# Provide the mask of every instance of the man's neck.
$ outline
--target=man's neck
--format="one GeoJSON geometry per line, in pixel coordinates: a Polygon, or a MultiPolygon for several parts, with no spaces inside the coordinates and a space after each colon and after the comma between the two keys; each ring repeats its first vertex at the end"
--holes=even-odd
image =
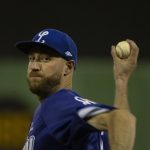
{"type": "Polygon", "coordinates": [[[71,90],[72,88],[72,82],[70,85],[70,82],[67,82],[63,84],[50,89],[49,91],[44,93],[45,92],[38,94],[38,98],[41,103],[46,97],[47,97],[51,95],[52,95],[60,90],[65,89],[71,90]]]}

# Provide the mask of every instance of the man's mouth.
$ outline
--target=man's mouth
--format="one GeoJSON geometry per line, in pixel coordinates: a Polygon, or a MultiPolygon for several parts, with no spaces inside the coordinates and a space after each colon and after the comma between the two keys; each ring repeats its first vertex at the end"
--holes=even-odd
{"type": "Polygon", "coordinates": [[[29,77],[43,77],[39,74],[35,73],[31,73],[30,72],[29,77]]]}
{"type": "Polygon", "coordinates": [[[28,76],[31,77],[42,77],[38,75],[31,75],[33,76],[28,76]]]}

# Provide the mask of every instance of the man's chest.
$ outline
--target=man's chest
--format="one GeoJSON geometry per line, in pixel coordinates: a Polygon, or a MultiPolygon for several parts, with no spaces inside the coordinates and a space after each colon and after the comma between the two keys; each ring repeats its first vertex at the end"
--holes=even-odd
{"type": "Polygon", "coordinates": [[[65,150],[67,149],[53,137],[50,131],[50,128],[46,128],[48,127],[43,123],[39,123],[39,124],[33,122],[31,125],[27,139],[25,144],[23,150],[54,150],[52,149],[59,150],[65,150]]]}

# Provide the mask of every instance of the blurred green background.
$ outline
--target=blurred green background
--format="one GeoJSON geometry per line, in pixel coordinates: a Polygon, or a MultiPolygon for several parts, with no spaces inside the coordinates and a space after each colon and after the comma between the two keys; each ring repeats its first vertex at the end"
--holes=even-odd
{"type": "MultiPolygon", "coordinates": [[[[114,88],[113,69],[112,71],[113,64],[111,58],[104,59],[100,58],[101,59],[95,58],[88,58],[82,57],[84,58],[80,58],[74,77],[74,85],[73,83],[74,90],[84,97],[92,100],[111,105],[113,105],[114,93],[114,88]]],[[[25,106],[28,118],[26,122],[26,127],[20,127],[22,131],[22,134],[20,134],[21,141],[18,149],[22,149],[21,148],[26,136],[30,120],[33,112],[38,103],[36,96],[32,95],[28,89],[28,86],[26,80],[27,59],[20,60],[16,60],[11,58],[9,61],[3,60],[0,61],[1,74],[0,83],[1,83],[0,90],[0,101],[9,101],[8,103],[12,104],[14,100],[15,101],[25,106]]],[[[146,61],[139,61],[138,66],[136,70],[132,76],[129,83],[129,99],[132,111],[136,115],[137,119],[137,130],[136,141],[135,145],[134,150],[147,150],[150,145],[149,138],[150,140],[150,132],[149,128],[150,124],[150,117],[148,117],[150,112],[149,105],[150,107],[150,91],[149,93],[150,85],[150,72],[149,65],[150,67],[150,62],[146,61]]],[[[0,119],[0,124],[4,123],[1,118],[0,119]]],[[[14,145],[14,149],[17,150],[17,146],[14,145]]],[[[5,135],[3,132],[0,136],[5,135]]],[[[16,134],[10,132],[9,134],[16,134]]],[[[2,133],[1,128],[0,133],[2,133]]],[[[5,140],[7,143],[7,138],[5,140]]],[[[0,146],[2,144],[0,141],[0,146]]],[[[10,116],[11,117],[11,111],[10,116]]],[[[20,122],[21,125],[21,119],[20,122]]]]}

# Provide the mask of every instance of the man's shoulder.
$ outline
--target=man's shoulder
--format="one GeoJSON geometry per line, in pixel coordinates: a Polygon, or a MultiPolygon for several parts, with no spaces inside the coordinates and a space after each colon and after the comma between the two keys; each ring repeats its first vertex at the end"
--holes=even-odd
{"type": "Polygon", "coordinates": [[[64,113],[68,111],[68,112],[72,112],[79,106],[77,102],[76,97],[80,97],[77,93],[71,90],[61,89],[63,90],[61,90],[50,96],[49,96],[43,101],[42,106],[42,112],[48,113],[52,113],[57,111],[57,114],[61,114],[62,112],[64,113]]]}
{"type": "Polygon", "coordinates": [[[89,114],[89,112],[92,112],[92,115],[96,115],[94,114],[105,112],[113,109],[113,107],[111,106],[106,105],[99,103],[96,102],[82,97],[78,94],[75,92],[71,90],[62,89],[46,99],[42,105],[42,113],[46,114],[44,115],[51,114],[55,114],[55,118],[57,116],[71,116],[77,114],[83,118],[85,117],[85,112],[89,114]]]}
{"type": "Polygon", "coordinates": [[[63,90],[60,90],[52,95],[46,98],[44,104],[43,102],[44,106],[46,104],[47,106],[48,103],[52,103],[52,105],[56,105],[60,104],[64,105],[63,104],[65,105],[67,102],[68,104],[71,103],[75,102],[76,98],[75,100],[75,97],[80,97],[77,93],[72,90],[65,89],[61,89],[63,90]]]}
{"type": "Polygon", "coordinates": [[[64,89],[63,89],[50,96],[46,98],[44,103],[45,107],[50,106],[50,107],[54,107],[63,106],[64,109],[65,107],[69,108],[68,106],[75,108],[76,107],[80,108],[84,107],[82,108],[89,106],[94,106],[110,109],[114,108],[111,106],[106,105],[102,103],[101,103],[85,98],[81,96],[76,92],[72,90],[64,89]]]}

